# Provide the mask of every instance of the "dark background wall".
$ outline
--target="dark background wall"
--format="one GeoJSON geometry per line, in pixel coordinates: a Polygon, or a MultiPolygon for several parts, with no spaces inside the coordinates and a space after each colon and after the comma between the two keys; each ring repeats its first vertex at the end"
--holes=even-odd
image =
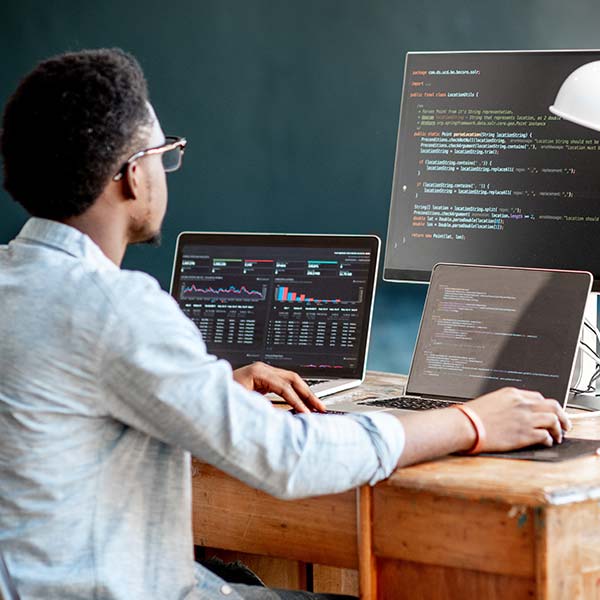
{"type": "MultiPolygon", "coordinates": [[[[421,0],[199,0],[61,1],[5,0],[0,5],[0,103],[2,107],[21,76],[47,55],[88,47],[119,46],[135,54],[146,71],[153,101],[166,133],[185,135],[189,142],[183,171],[170,176],[170,205],[161,249],[139,247],[130,249],[124,267],[149,271],[167,289],[176,234],[182,230],[378,233],[385,240],[405,51],[412,50],[527,49],[546,48],[600,48],[600,4],[595,0],[421,0]]],[[[379,287],[369,367],[406,373],[408,368],[425,292],[424,286],[383,283],[379,287]]],[[[0,190],[0,244],[15,236],[27,215],[0,190]]],[[[35,148],[33,144],[31,169],[35,177],[35,148]]]]}

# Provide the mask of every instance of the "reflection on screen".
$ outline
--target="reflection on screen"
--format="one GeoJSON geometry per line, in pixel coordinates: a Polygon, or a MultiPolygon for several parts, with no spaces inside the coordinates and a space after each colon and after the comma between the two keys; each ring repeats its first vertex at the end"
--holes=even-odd
{"type": "Polygon", "coordinates": [[[410,393],[414,393],[471,398],[502,387],[511,386],[539,391],[546,395],[563,398],[568,385],[590,278],[585,274],[443,265],[437,268],[431,285],[410,375],[410,393]]]}

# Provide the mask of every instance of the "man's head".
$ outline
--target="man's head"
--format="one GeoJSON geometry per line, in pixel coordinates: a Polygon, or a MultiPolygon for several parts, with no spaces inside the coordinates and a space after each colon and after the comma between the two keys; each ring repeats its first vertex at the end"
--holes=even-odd
{"type": "Polygon", "coordinates": [[[125,198],[143,198],[144,206],[127,208],[131,228],[140,232],[130,241],[142,241],[158,233],[166,202],[166,185],[159,155],[149,156],[130,164],[118,182],[112,178],[132,154],[146,148],[164,143],[164,136],[148,100],[147,84],[138,62],[130,55],[119,49],[99,49],[63,54],[40,63],[20,84],[9,100],[4,113],[0,147],[4,162],[4,187],[32,215],[65,222],[86,212],[109,186],[117,187],[125,198]],[[149,214],[148,204],[153,201],[160,205],[149,214]]]}

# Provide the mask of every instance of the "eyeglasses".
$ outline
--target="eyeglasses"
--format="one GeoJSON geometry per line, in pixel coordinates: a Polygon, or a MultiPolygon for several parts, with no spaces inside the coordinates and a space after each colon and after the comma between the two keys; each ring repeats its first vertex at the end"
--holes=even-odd
{"type": "Polygon", "coordinates": [[[161,154],[161,157],[164,170],[167,173],[175,171],[181,167],[184,151],[187,141],[185,138],[174,136],[166,136],[164,144],[154,147],[138,151],[129,157],[119,170],[113,177],[113,181],[119,181],[124,175],[129,165],[140,158],[147,155],[161,154]]]}

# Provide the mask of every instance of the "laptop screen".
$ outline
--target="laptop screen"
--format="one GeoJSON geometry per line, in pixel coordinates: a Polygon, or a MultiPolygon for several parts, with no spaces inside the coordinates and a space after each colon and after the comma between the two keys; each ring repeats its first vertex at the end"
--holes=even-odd
{"type": "Polygon", "coordinates": [[[230,362],[234,368],[257,361],[293,370],[306,377],[337,377],[362,378],[365,364],[379,252],[379,239],[374,236],[323,236],[311,235],[182,233],[178,240],[171,291],[183,311],[199,327],[209,352],[230,362]]]}
{"type": "Polygon", "coordinates": [[[440,264],[433,271],[407,387],[407,393],[469,399],[506,386],[535,390],[562,403],[567,395],[585,307],[591,283],[591,275],[585,272],[544,270],[440,264]]]}

